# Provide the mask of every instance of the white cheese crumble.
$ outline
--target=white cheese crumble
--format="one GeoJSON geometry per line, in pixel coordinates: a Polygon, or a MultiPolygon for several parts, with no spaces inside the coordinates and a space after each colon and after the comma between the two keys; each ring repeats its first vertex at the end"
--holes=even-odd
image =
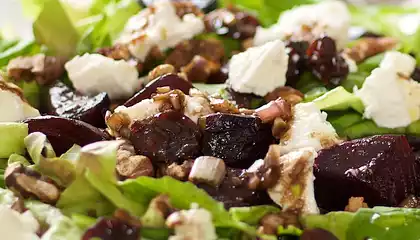
{"type": "Polygon", "coordinates": [[[369,77],[367,77],[361,89],[356,91],[356,95],[360,97],[365,106],[364,118],[371,119],[379,126],[382,127],[391,128],[406,127],[411,123],[420,119],[420,84],[409,78],[415,67],[415,61],[411,56],[397,52],[387,52],[379,68],[374,69],[369,77]]]}
{"type": "Polygon", "coordinates": [[[22,100],[20,96],[13,92],[5,89],[0,89],[0,109],[2,110],[2,114],[0,116],[0,122],[15,122],[24,120],[31,117],[36,117],[41,115],[38,110],[32,107],[26,102],[22,100]]]}
{"type": "Polygon", "coordinates": [[[268,189],[268,193],[271,199],[285,210],[290,209],[297,210],[304,214],[318,214],[319,212],[315,198],[313,180],[314,182],[313,168],[314,162],[317,155],[316,151],[312,148],[304,148],[294,151],[280,157],[277,164],[280,169],[280,178],[274,187],[268,189]]]}
{"type": "Polygon", "coordinates": [[[176,14],[176,10],[173,4],[169,1],[159,1],[154,4],[153,11],[150,7],[143,10],[138,14],[130,18],[118,42],[126,44],[128,43],[129,51],[137,58],[143,62],[152,48],[152,47],[156,46],[162,51],[164,51],[175,46],[184,40],[187,40],[204,31],[205,27],[203,20],[191,13],[185,15],[181,18],[176,14]]]}
{"type": "Polygon", "coordinates": [[[39,224],[29,210],[21,214],[5,206],[0,206],[0,231],[4,237],[8,240],[35,240],[39,238],[36,233],[39,227],[39,224]]]}
{"type": "Polygon", "coordinates": [[[293,120],[289,129],[280,141],[281,150],[281,154],[283,154],[306,147],[311,147],[315,149],[315,151],[330,147],[336,144],[340,141],[336,132],[332,125],[327,120],[327,115],[325,112],[321,112],[315,103],[301,103],[296,105],[293,110],[293,120]]]}
{"type": "Polygon", "coordinates": [[[169,237],[169,240],[216,240],[217,238],[215,228],[212,222],[212,216],[210,212],[204,209],[192,209],[188,210],[183,210],[176,212],[172,214],[167,218],[166,223],[169,227],[175,227],[175,235],[169,237]]]}
{"type": "Polygon", "coordinates": [[[117,61],[99,54],[83,54],[85,55],[75,57],[65,64],[65,68],[71,81],[76,89],[83,94],[90,95],[94,95],[105,91],[111,99],[123,99],[131,96],[140,88],[141,84],[138,78],[138,72],[135,66],[131,65],[123,60],[117,61]]]}
{"type": "Polygon", "coordinates": [[[119,112],[127,114],[131,120],[131,121],[136,120],[142,120],[152,116],[160,112],[161,102],[156,102],[152,99],[145,99],[130,107],[120,106],[115,109],[115,112],[119,112]]]}
{"type": "MultiPolygon", "coordinates": [[[[209,101],[206,97],[198,95],[192,95],[190,96],[186,95],[185,98],[184,105],[185,103],[184,110],[184,115],[185,115],[190,118],[193,122],[197,123],[199,118],[206,115],[213,113],[213,111],[210,105],[209,101]]],[[[190,92],[191,94],[191,91],[196,91],[195,89],[191,89],[190,92]]]]}
{"type": "Polygon", "coordinates": [[[350,23],[351,17],[346,5],[343,1],[332,0],[330,1],[323,1],[317,4],[299,6],[284,12],[279,18],[277,23],[267,29],[260,27],[257,28],[254,40],[254,45],[260,45],[276,39],[287,39],[291,37],[295,40],[308,40],[307,37],[310,36],[317,38],[323,35],[327,35],[335,40],[337,45],[338,49],[345,47],[348,37],[348,31],[350,27],[350,23]]]}
{"type": "Polygon", "coordinates": [[[229,75],[227,83],[231,88],[237,92],[244,93],[252,93],[260,96],[264,96],[278,87],[284,86],[286,82],[286,74],[288,66],[288,55],[286,52],[284,43],[279,40],[269,42],[261,46],[249,48],[244,52],[235,55],[231,58],[229,66],[229,75]]]}

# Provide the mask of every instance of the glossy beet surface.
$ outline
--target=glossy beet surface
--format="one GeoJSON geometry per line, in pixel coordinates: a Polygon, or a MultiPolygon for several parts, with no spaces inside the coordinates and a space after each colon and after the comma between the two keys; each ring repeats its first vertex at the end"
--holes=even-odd
{"type": "Polygon", "coordinates": [[[44,116],[42,117],[31,118],[24,121],[29,125],[29,133],[36,132],[41,132],[45,134],[52,145],[55,151],[58,155],[65,152],[69,149],[75,144],[82,146],[98,141],[109,140],[110,136],[102,130],[84,122],[78,120],[59,117],[51,116],[44,116]]]}
{"type": "Polygon", "coordinates": [[[253,116],[248,116],[218,113],[208,115],[199,119],[199,124],[203,134],[202,147],[202,153],[205,155],[218,157],[224,160],[227,165],[231,167],[248,168],[255,160],[263,158],[267,152],[269,145],[274,142],[271,131],[271,125],[263,124],[260,118],[253,116]]]}
{"type": "Polygon", "coordinates": [[[242,169],[236,169],[227,167],[227,173],[222,183],[216,188],[212,186],[200,184],[198,186],[208,192],[212,197],[218,201],[222,202],[226,208],[235,207],[253,206],[256,205],[271,204],[273,203],[266,192],[267,191],[259,191],[251,190],[247,188],[248,181],[241,175],[245,171],[242,169]]]}
{"type": "Polygon", "coordinates": [[[77,119],[88,123],[97,127],[105,127],[104,116],[110,105],[110,99],[106,93],[101,93],[91,97],[82,95],[74,91],[63,83],[58,82],[49,88],[47,99],[45,101],[45,110],[48,114],[63,117],[77,119]]]}
{"type": "Polygon", "coordinates": [[[243,40],[254,37],[257,28],[260,24],[257,18],[243,11],[241,11],[232,7],[227,8],[221,8],[211,12],[206,15],[204,19],[207,31],[215,33],[222,36],[226,36],[230,37],[234,39],[239,39],[243,40]]]}
{"type": "Polygon", "coordinates": [[[141,101],[149,98],[155,93],[157,88],[162,87],[168,86],[172,89],[176,89],[180,90],[186,94],[189,94],[189,90],[193,87],[191,83],[182,78],[175,74],[166,74],[154,80],[149,83],[141,90],[126,102],[123,105],[127,107],[132,106],[141,101]]]}
{"type": "Polygon", "coordinates": [[[334,40],[328,37],[323,37],[313,41],[307,50],[308,64],[313,74],[321,80],[327,85],[329,84],[334,86],[339,85],[340,82],[345,79],[349,72],[349,68],[347,64],[343,58],[339,54],[337,50],[336,45],[334,40]]]}
{"type": "Polygon", "coordinates": [[[140,239],[140,228],[137,226],[133,226],[125,222],[118,219],[112,218],[102,218],[93,226],[86,231],[81,240],[99,239],[104,240],[136,240],[140,239]]]}
{"type": "Polygon", "coordinates": [[[321,150],[316,158],[314,170],[315,178],[315,192],[318,205],[327,210],[343,210],[347,204],[349,197],[364,197],[365,201],[370,207],[375,206],[396,206],[401,202],[409,195],[414,193],[415,187],[418,182],[414,155],[409,145],[405,136],[383,135],[349,141],[335,146],[329,149],[321,150]]]}
{"type": "Polygon", "coordinates": [[[286,74],[287,82],[288,85],[294,86],[303,72],[306,70],[306,63],[307,59],[306,55],[306,51],[309,45],[307,42],[301,41],[303,42],[288,42],[286,46],[286,49],[288,52],[289,57],[288,62],[288,69],[286,74]]]}
{"type": "Polygon", "coordinates": [[[181,163],[185,160],[192,159],[200,155],[200,143],[201,135],[198,126],[187,117],[181,113],[176,111],[168,111],[143,120],[134,122],[130,127],[131,134],[130,139],[137,153],[149,157],[153,162],[168,163],[176,162],[181,163]]]}

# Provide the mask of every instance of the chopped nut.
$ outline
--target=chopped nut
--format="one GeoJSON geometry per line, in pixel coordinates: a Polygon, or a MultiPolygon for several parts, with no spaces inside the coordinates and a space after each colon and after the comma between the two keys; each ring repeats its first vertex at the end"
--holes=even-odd
{"type": "Polygon", "coordinates": [[[33,56],[27,57],[19,57],[14,59],[10,61],[7,67],[8,75],[16,80],[25,80],[29,81],[34,79],[41,85],[50,84],[58,79],[64,72],[64,65],[66,61],[64,58],[50,56],[46,56],[43,54],[38,54],[33,56]]]}
{"type": "Polygon", "coordinates": [[[189,180],[193,182],[199,183],[201,182],[209,184],[214,186],[218,186],[222,181],[226,173],[226,168],[225,164],[223,160],[219,158],[207,156],[202,156],[197,158],[194,162],[193,166],[189,175],[189,180]]]}
{"type": "Polygon", "coordinates": [[[304,95],[304,94],[297,90],[291,87],[287,86],[282,86],[284,87],[279,87],[274,90],[266,95],[264,98],[267,102],[277,100],[280,96],[283,100],[284,99],[290,103],[291,105],[295,105],[300,102],[303,101],[304,95]]]}
{"type": "Polygon", "coordinates": [[[240,112],[236,105],[234,104],[230,101],[225,99],[211,98],[210,99],[210,105],[212,109],[214,112],[229,113],[237,114],[240,113],[240,112]]]}
{"type": "Polygon", "coordinates": [[[420,198],[416,196],[412,195],[409,195],[404,201],[400,203],[399,207],[408,208],[420,208],[420,198]]]}
{"type": "Polygon", "coordinates": [[[351,197],[348,204],[345,208],[345,211],[352,212],[356,212],[361,208],[368,208],[368,205],[364,202],[364,198],[362,197],[351,197]]]}
{"type": "Polygon", "coordinates": [[[193,161],[192,160],[189,160],[185,161],[180,165],[173,163],[167,167],[164,174],[172,177],[178,180],[184,181],[187,180],[190,173],[193,165],[193,161]]]}
{"type": "Polygon", "coordinates": [[[149,72],[148,77],[148,78],[150,81],[155,79],[166,74],[175,73],[176,73],[174,66],[173,66],[169,64],[161,64],[156,67],[151,71],[149,72]]]}
{"type": "Polygon", "coordinates": [[[210,61],[201,56],[197,55],[185,66],[181,67],[181,72],[185,73],[188,79],[195,82],[207,82],[207,81],[211,74],[218,72],[220,70],[221,66],[220,64],[216,62],[210,61]]]}
{"type": "Polygon", "coordinates": [[[395,47],[398,42],[398,40],[394,38],[388,37],[383,37],[377,38],[368,37],[360,39],[352,48],[345,49],[344,53],[357,63],[359,63],[370,57],[386,51],[390,50],[395,47]]]}
{"type": "Polygon", "coordinates": [[[253,38],[249,38],[242,41],[242,49],[245,50],[254,46],[253,38]]]}
{"type": "MultiPolygon", "coordinates": [[[[129,125],[131,121],[130,117],[126,114],[121,112],[117,112],[111,113],[108,111],[105,117],[105,121],[112,134],[110,134],[116,136],[121,135],[121,130],[124,128],[128,128],[129,125]]],[[[127,139],[129,138],[125,136],[123,136],[127,139]]]]}
{"type": "Polygon", "coordinates": [[[269,166],[266,162],[265,160],[256,160],[252,166],[248,168],[245,174],[248,178],[248,188],[252,190],[265,190],[274,186],[279,178],[279,176],[280,172],[279,172],[277,167],[269,166]]]}
{"type": "Polygon", "coordinates": [[[288,128],[288,125],[282,118],[278,117],[274,120],[274,122],[272,128],[272,135],[277,139],[279,139],[284,135],[288,128]]]}
{"type": "Polygon", "coordinates": [[[117,155],[117,162],[116,169],[119,175],[124,178],[136,178],[142,176],[154,176],[154,170],[151,160],[145,156],[137,155],[132,156],[132,153],[126,150],[118,150],[117,155]]]}
{"type": "Polygon", "coordinates": [[[106,47],[102,48],[97,51],[98,53],[107,57],[117,60],[129,60],[131,57],[131,55],[129,51],[127,46],[122,44],[117,44],[111,47],[106,47]]]}
{"type": "Polygon", "coordinates": [[[133,216],[125,210],[121,209],[116,209],[113,215],[113,217],[123,222],[127,223],[132,226],[135,226],[140,227],[141,225],[141,224],[140,220],[133,216]]]}
{"type": "Polygon", "coordinates": [[[147,210],[145,214],[144,214],[142,218],[142,222],[143,226],[150,227],[164,227],[165,225],[165,220],[174,210],[167,195],[161,194],[156,197],[151,201],[147,210]]]}
{"type": "Polygon", "coordinates": [[[187,1],[175,1],[171,4],[173,4],[176,10],[177,15],[181,18],[185,15],[191,13],[197,16],[203,16],[204,14],[201,10],[201,9],[191,2],[187,1]]]}
{"type": "Polygon", "coordinates": [[[60,191],[51,179],[44,177],[40,174],[31,169],[25,167],[19,163],[15,163],[8,166],[5,172],[5,178],[6,186],[20,196],[27,198],[33,197],[45,203],[51,204],[55,204],[58,199],[60,195],[60,191]]]}
{"type": "Polygon", "coordinates": [[[275,119],[279,117],[286,121],[291,119],[292,117],[292,111],[290,103],[289,103],[285,100],[281,98],[278,98],[277,100],[269,102],[269,103],[255,110],[256,115],[260,117],[263,122],[271,122],[275,120],[275,119]]]}
{"type": "Polygon", "coordinates": [[[264,216],[260,221],[260,225],[259,232],[263,234],[275,235],[277,234],[277,230],[279,226],[284,226],[282,227],[287,228],[289,226],[294,226],[298,228],[300,228],[299,217],[297,213],[292,211],[283,211],[285,212],[275,213],[271,213],[264,216]]]}

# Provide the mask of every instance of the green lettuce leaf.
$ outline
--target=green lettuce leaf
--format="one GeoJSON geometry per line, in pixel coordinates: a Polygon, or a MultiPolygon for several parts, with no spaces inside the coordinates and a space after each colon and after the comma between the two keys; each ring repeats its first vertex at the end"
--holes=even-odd
{"type": "Polygon", "coordinates": [[[405,128],[395,128],[395,129],[380,127],[375,124],[372,120],[364,120],[362,121],[357,123],[349,127],[344,130],[343,135],[346,136],[351,139],[355,139],[370,136],[376,135],[391,134],[404,134],[405,132],[405,128]]]}
{"type": "Polygon", "coordinates": [[[23,90],[23,94],[25,98],[32,107],[39,109],[40,105],[40,101],[41,87],[36,81],[29,81],[31,82],[23,81],[16,81],[18,82],[14,82],[23,90]]]}
{"type": "Polygon", "coordinates": [[[25,148],[24,139],[28,134],[28,125],[24,123],[14,123],[11,122],[7,123],[0,123],[0,158],[9,158],[10,155],[14,153],[17,154],[25,154],[25,148]]]}
{"type": "Polygon", "coordinates": [[[412,123],[407,127],[407,134],[415,136],[420,136],[420,120],[417,121],[412,123]]]}
{"type": "Polygon", "coordinates": [[[351,109],[355,110],[363,115],[364,109],[363,103],[359,97],[352,93],[350,93],[341,86],[340,86],[331,90],[320,97],[312,101],[317,105],[320,110],[331,111],[341,111],[351,109]]]}
{"type": "Polygon", "coordinates": [[[247,223],[251,225],[257,225],[262,217],[263,217],[267,214],[272,213],[276,213],[282,211],[277,207],[269,205],[260,205],[262,206],[242,207],[234,207],[229,209],[229,212],[234,220],[243,222],[247,223]]]}
{"type": "Polygon", "coordinates": [[[16,44],[7,48],[2,51],[0,51],[0,68],[6,66],[10,60],[19,56],[32,55],[33,55],[42,51],[41,50],[40,46],[36,44],[37,43],[33,40],[23,40],[16,44]]]}
{"type": "Polygon", "coordinates": [[[31,164],[24,156],[17,154],[11,154],[9,158],[8,157],[7,165],[10,165],[16,162],[17,162],[23,165],[24,166],[30,166],[31,164]]]}
{"type": "Polygon", "coordinates": [[[346,240],[346,236],[348,228],[350,223],[354,217],[354,213],[346,212],[331,212],[324,215],[309,215],[302,217],[302,221],[305,228],[320,228],[325,229],[329,231],[335,235],[338,239],[342,240],[346,240]]]}

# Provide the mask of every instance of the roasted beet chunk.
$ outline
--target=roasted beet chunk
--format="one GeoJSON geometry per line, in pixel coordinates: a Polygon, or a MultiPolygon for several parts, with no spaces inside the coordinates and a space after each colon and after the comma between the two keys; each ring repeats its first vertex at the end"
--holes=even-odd
{"type": "Polygon", "coordinates": [[[44,110],[49,114],[69,118],[77,119],[88,123],[98,127],[105,127],[104,116],[110,105],[110,99],[106,93],[101,93],[91,97],[82,95],[74,91],[63,83],[59,82],[50,87],[48,97],[46,100],[46,105],[44,110]]]}
{"type": "Polygon", "coordinates": [[[415,158],[405,136],[383,135],[349,141],[335,146],[329,149],[320,150],[314,166],[316,198],[319,206],[327,210],[343,210],[349,198],[354,196],[363,197],[368,206],[396,206],[406,198],[410,194],[414,193],[415,186],[418,181],[415,168],[415,158]]]}
{"type": "Polygon", "coordinates": [[[271,132],[271,126],[267,124],[263,124],[260,118],[253,116],[248,116],[218,113],[208,115],[199,119],[199,124],[203,133],[202,150],[204,155],[217,157],[223,159],[228,166],[233,167],[248,168],[255,160],[263,158],[267,152],[269,145],[274,142],[271,132]]]}
{"type": "Polygon", "coordinates": [[[137,153],[149,157],[154,163],[167,163],[169,164],[174,162],[181,163],[185,160],[194,158],[200,155],[200,141],[201,135],[198,126],[186,116],[179,112],[175,111],[168,111],[140,121],[135,121],[130,128],[131,134],[130,139],[137,153]]]}
{"type": "Polygon", "coordinates": [[[313,41],[307,50],[308,63],[310,68],[312,69],[312,73],[325,83],[326,85],[329,84],[336,86],[347,76],[349,72],[349,68],[343,57],[341,57],[337,51],[336,44],[332,38],[328,37],[323,37],[313,41]]]}
{"type": "Polygon", "coordinates": [[[206,15],[204,19],[207,31],[214,32],[219,35],[232,37],[230,38],[245,40],[245,39],[254,37],[257,28],[260,24],[258,20],[253,16],[238,9],[232,7],[215,10],[206,15]]]}
{"type": "Polygon", "coordinates": [[[148,84],[141,90],[137,93],[130,99],[126,102],[123,105],[127,107],[132,106],[141,101],[145,99],[151,98],[152,94],[156,93],[157,88],[162,87],[168,86],[172,89],[176,89],[180,90],[186,94],[189,94],[189,90],[193,87],[191,83],[182,78],[175,74],[166,74],[152,81],[148,84]]]}
{"type": "Polygon", "coordinates": [[[262,191],[250,190],[248,187],[248,181],[243,173],[246,170],[240,169],[236,169],[228,167],[226,176],[222,182],[217,188],[208,185],[202,184],[198,184],[198,187],[203,188],[211,196],[218,201],[223,202],[226,208],[235,207],[240,207],[258,205],[269,204],[273,203],[266,192],[267,191],[262,191]]]}
{"type": "Polygon", "coordinates": [[[131,224],[115,218],[101,218],[95,225],[87,230],[83,236],[82,240],[98,239],[105,240],[138,240],[140,237],[140,227],[131,224]]]}
{"type": "Polygon", "coordinates": [[[289,57],[288,64],[288,69],[286,74],[287,80],[288,85],[294,86],[299,79],[300,75],[305,71],[306,67],[306,51],[308,47],[309,43],[302,41],[300,42],[291,42],[287,43],[286,48],[288,52],[289,57]]]}
{"type": "Polygon", "coordinates": [[[30,118],[24,121],[29,125],[29,133],[36,132],[41,132],[45,134],[52,145],[54,149],[57,154],[61,154],[65,152],[69,149],[75,144],[80,146],[84,146],[91,143],[99,141],[109,140],[110,136],[102,130],[84,122],[78,120],[66,118],[50,116],[41,116],[43,117],[30,118]]]}

